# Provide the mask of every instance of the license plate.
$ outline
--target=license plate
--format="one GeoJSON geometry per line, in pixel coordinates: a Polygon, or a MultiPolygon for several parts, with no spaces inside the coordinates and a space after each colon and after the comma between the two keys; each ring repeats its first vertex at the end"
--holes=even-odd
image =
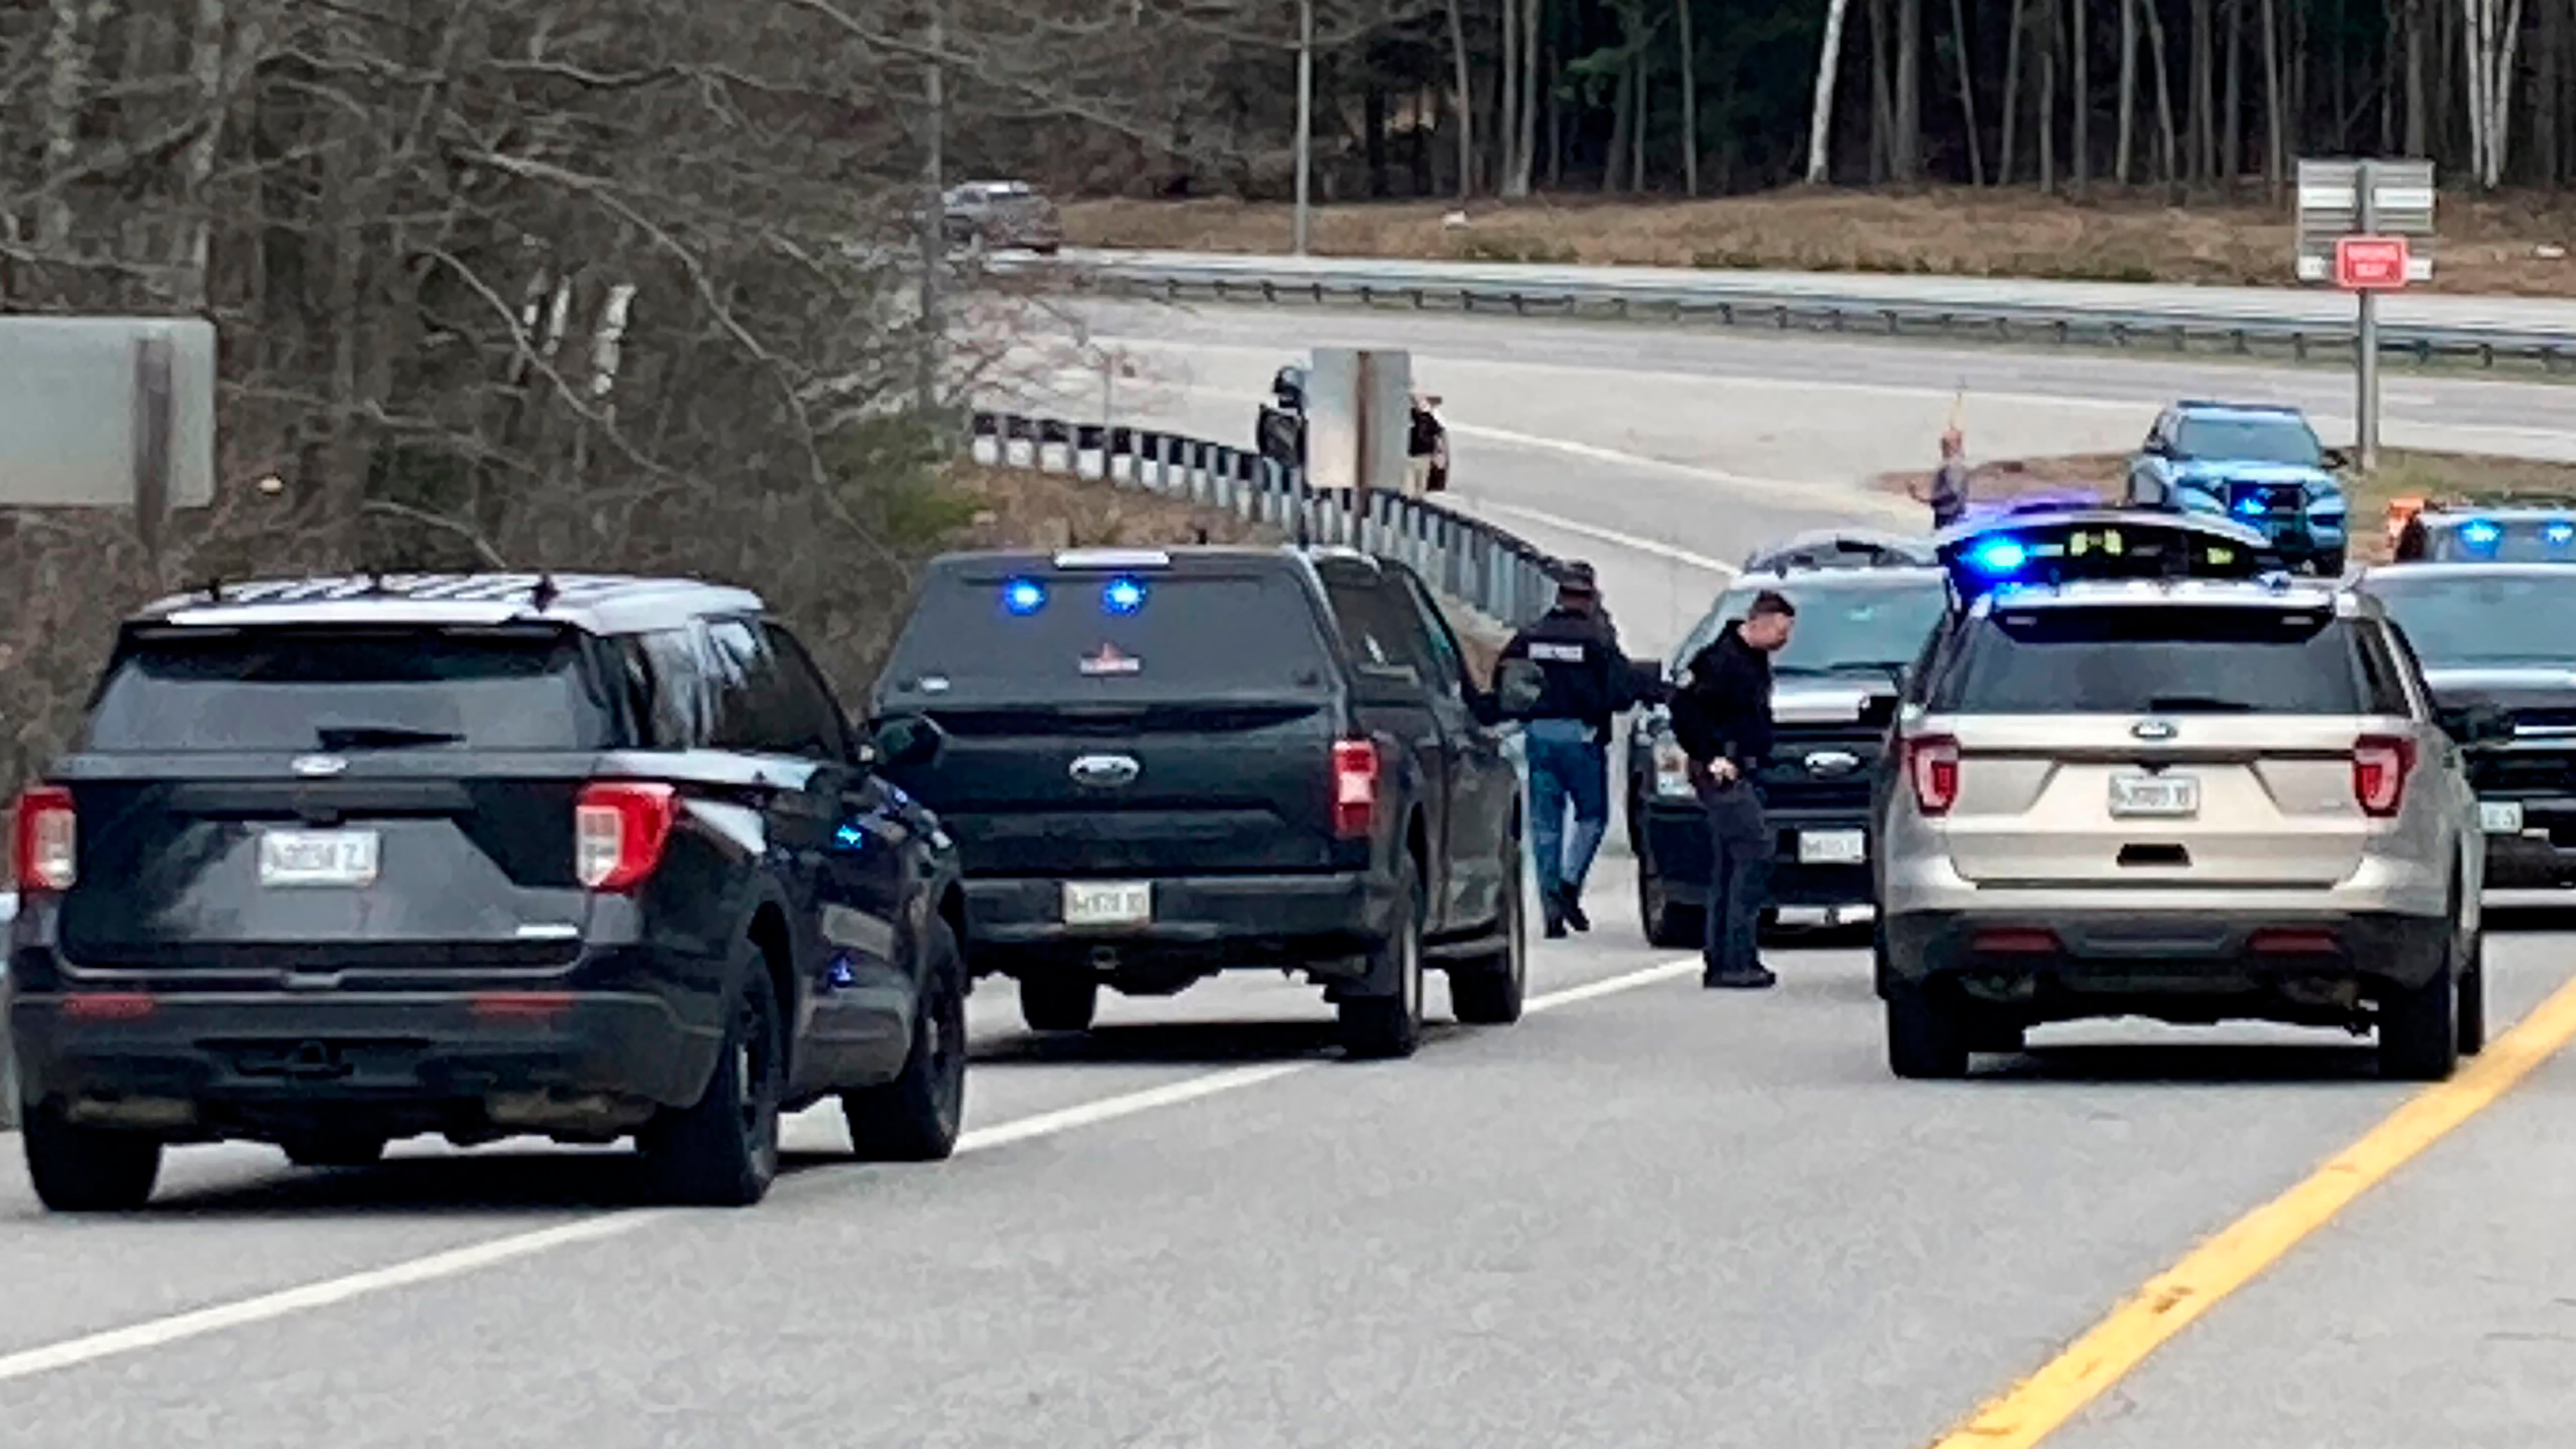
{"type": "Polygon", "coordinates": [[[1799,831],[1797,842],[1798,861],[1803,864],[1851,864],[1865,860],[1865,836],[1861,830],[1799,831]]]}
{"type": "Polygon", "coordinates": [[[1152,888],[1150,883],[1124,883],[1066,882],[1063,886],[1063,915],[1066,925],[1075,927],[1131,926],[1149,922],[1152,917],[1152,888]]]}
{"type": "Polygon", "coordinates": [[[2525,827],[2524,808],[2520,801],[2481,801],[2479,806],[2482,829],[2489,834],[2520,834],[2525,827]]]}
{"type": "Polygon", "coordinates": [[[2186,817],[2196,815],[2200,801],[2199,782],[2195,776],[2165,775],[2113,775],[2109,785],[2109,809],[2114,817],[2186,817]]]}
{"type": "Polygon", "coordinates": [[[381,837],[374,831],[346,830],[342,831],[269,831],[259,837],[259,875],[264,886],[360,887],[372,883],[378,875],[381,837]]]}

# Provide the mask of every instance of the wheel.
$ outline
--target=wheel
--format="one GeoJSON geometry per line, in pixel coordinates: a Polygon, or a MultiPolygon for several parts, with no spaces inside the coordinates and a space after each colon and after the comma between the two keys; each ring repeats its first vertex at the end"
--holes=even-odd
{"type": "Polygon", "coordinates": [[[2329,579],[2339,578],[2344,574],[2347,564],[2347,552],[2341,548],[2316,554],[2313,563],[2313,570],[2316,576],[2329,579]]]}
{"type": "Polygon", "coordinates": [[[2483,931],[2471,940],[2465,966],[2460,973],[2457,1015],[2458,1050],[2461,1056],[2474,1056],[2482,1051],[2486,1040],[2486,1007],[2483,976],[2483,931]]]}
{"type": "Polygon", "coordinates": [[[1670,902],[1658,875],[1641,859],[1637,875],[1641,923],[1647,942],[1660,949],[1686,949],[1701,946],[1704,917],[1700,911],[1670,902]]]}
{"type": "Polygon", "coordinates": [[[717,1064],[700,1099],[690,1107],[668,1111],[647,1133],[646,1157],[658,1195],[675,1203],[708,1206],[748,1206],[763,1199],[778,1169],[780,1101],[783,1083],[783,1015],[763,954],[750,950],[738,965],[717,1064]]]}
{"type": "Polygon", "coordinates": [[[843,1095],[843,1114],[854,1147],[860,1157],[884,1161],[939,1161],[951,1156],[961,1129],[968,1058],[963,973],[954,934],[945,921],[934,919],[924,944],[924,983],[910,1050],[900,1075],[890,1082],[843,1095]]]}
{"type": "Polygon", "coordinates": [[[22,1147],[31,1182],[40,1201],[51,1211],[67,1213],[122,1212],[141,1208],[150,1200],[164,1148],[158,1139],[72,1124],[52,1107],[30,1107],[23,1115],[22,1147]]]}
{"type": "Polygon", "coordinates": [[[1893,1074],[1905,1079],[1956,1079],[1966,1075],[1969,1050],[1958,1011],[1931,996],[1920,986],[1898,981],[1891,982],[1885,1005],[1888,1059],[1893,1074]]]}
{"type": "Polygon", "coordinates": [[[2391,1080],[2444,1081],[2455,1072],[2461,1048],[2459,1010],[2462,998],[2459,963],[2455,947],[2446,949],[2441,967],[2429,981],[2416,988],[2387,987],[2378,1005],[2378,1054],[2382,1076],[2391,1080]]]}
{"type": "Polygon", "coordinates": [[[1347,1056],[1354,1059],[1394,1059],[1412,1056],[1419,1045],[1423,1013],[1424,980],[1422,907],[1415,863],[1408,859],[1403,865],[1394,937],[1371,954],[1370,973],[1373,978],[1391,969],[1398,985],[1394,994],[1383,996],[1344,996],[1338,1003],[1339,1028],[1347,1056]]]}
{"type": "Polygon", "coordinates": [[[362,1168],[380,1163],[388,1144],[388,1138],[366,1134],[322,1132],[288,1138],[281,1145],[290,1162],[299,1168],[362,1168]]]}
{"type": "Polygon", "coordinates": [[[1526,918],[1520,835],[1514,830],[1504,860],[1506,881],[1498,926],[1506,944],[1499,954],[1454,966],[1448,975],[1453,1012],[1460,1023],[1475,1025],[1509,1025],[1519,1020],[1523,1012],[1527,969],[1526,918]]]}
{"type": "Polygon", "coordinates": [[[1031,1030],[1041,1032],[1081,1032],[1089,1030],[1095,1020],[1099,991],[1098,979],[1087,975],[1053,972],[1023,977],[1017,985],[1023,1020],[1031,1030]]]}

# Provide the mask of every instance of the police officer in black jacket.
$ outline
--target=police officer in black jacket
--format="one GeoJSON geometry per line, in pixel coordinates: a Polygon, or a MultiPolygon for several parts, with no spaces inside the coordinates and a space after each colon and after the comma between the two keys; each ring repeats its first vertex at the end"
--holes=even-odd
{"type": "Polygon", "coordinates": [[[1773,842],[1759,795],[1758,773],[1773,743],[1771,655],[1789,643],[1796,612],[1787,598],[1767,589],[1755,597],[1744,619],[1726,624],[1715,641],[1696,654],[1676,683],[1671,706],[1673,734],[1690,760],[1692,779],[1709,820],[1713,844],[1711,893],[1706,916],[1704,985],[1713,988],[1759,989],[1774,985],[1777,977],[1758,960],[1757,932],[1766,897],[1773,842]]]}
{"type": "Polygon", "coordinates": [[[1609,812],[1608,749],[1613,717],[1634,704],[1631,667],[1600,615],[1597,579],[1591,564],[1574,562],[1558,566],[1558,602],[1546,615],[1514,636],[1500,656],[1505,665],[1527,660],[1541,679],[1536,701],[1515,712],[1528,721],[1525,736],[1533,813],[1532,836],[1546,935],[1562,938],[1568,926],[1587,932],[1590,923],[1580,903],[1584,882],[1607,829],[1609,812]],[[1571,835],[1566,835],[1564,817],[1569,801],[1575,818],[1571,835]]]}

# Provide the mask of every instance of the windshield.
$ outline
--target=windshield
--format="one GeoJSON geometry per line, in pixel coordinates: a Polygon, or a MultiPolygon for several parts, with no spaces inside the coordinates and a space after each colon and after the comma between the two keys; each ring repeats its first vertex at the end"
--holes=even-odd
{"type": "Polygon", "coordinates": [[[1928,706],[1935,713],[2033,714],[2257,713],[2342,715],[2368,713],[2350,627],[2324,613],[2235,607],[2154,606],[1998,610],[1975,628],[1933,686],[1928,706]]]}
{"type": "Polygon", "coordinates": [[[615,710],[595,692],[577,635],[549,628],[536,630],[280,629],[148,637],[129,645],[112,665],[89,716],[85,748],[103,752],[276,751],[357,751],[391,749],[586,750],[610,747],[615,730],[615,710]]]}
{"type": "Polygon", "coordinates": [[[2373,577],[2365,588],[2383,601],[2427,667],[2486,665],[2561,664],[2576,660],[2576,637],[2570,634],[2566,621],[2576,617],[2576,569],[2564,577],[2453,575],[2431,578],[2373,577]]]}
{"type": "Polygon", "coordinates": [[[1168,574],[1148,570],[1133,575],[1039,570],[1025,573],[945,573],[931,580],[883,670],[883,698],[917,708],[966,703],[1111,702],[1161,697],[1319,692],[1333,672],[1309,597],[1282,571],[1168,574]]]}
{"type": "Polygon", "coordinates": [[[2303,420],[2286,416],[2274,418],[2193,417],[2182,420],[2178,431],[2177,450],[2184,458],[2267,463],[2306,467],[2322,466],[2322,451],[2316,436],[2303,420]]]}
{"type": "Polygon", "coordinates": [[[1777,580],[1730,590],[1694,630],[1672,661],[1676,673],[1716,638],[1725,623],[1742,618],[1763,588],[1775,589],[1789,599],[1798,613],[1789,645],[1772,658],[1774,676],[1844,672],[1884,673],[1884,667],[1910,665],[1945,612],[1948,594],[1941,579],[1928,577],[1897,586],[1846,587],[1781,585],[1777,580]]]}

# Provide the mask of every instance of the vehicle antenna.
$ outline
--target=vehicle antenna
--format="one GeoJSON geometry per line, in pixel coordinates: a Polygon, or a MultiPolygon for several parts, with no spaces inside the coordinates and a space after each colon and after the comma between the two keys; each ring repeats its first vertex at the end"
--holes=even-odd
{"type": "Polygon", "coordinates": [[[540,612],[548,610],[559,595],[560,591],[550,571],[541,573],[531,595],[533,607],[540,612]]]}

